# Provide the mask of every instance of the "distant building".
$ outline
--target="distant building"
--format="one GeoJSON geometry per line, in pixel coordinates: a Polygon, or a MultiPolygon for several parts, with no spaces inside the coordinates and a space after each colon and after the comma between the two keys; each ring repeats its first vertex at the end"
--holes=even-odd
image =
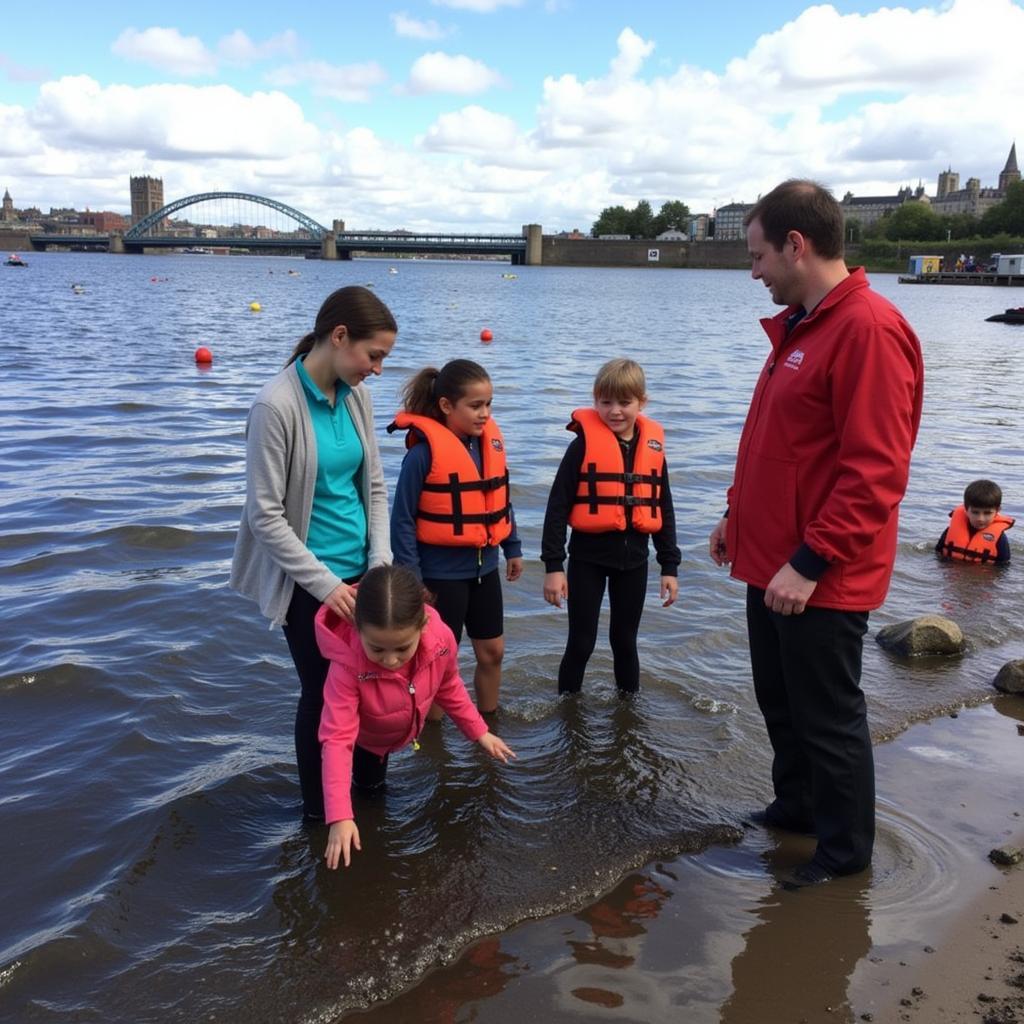
{"type": "Polygon", "coordinates": [[[691,241],[703,241],[708,238],[711,218],[708,214],[699,214],[690,216],[688,227],[688,236],[691,241]]]}
{"type": "Polygon", "coordinates": [[[125,231],[127,226],[126,218],[121,214],[105,211],[92,212],[88,210],[79,216],[79,223],[85,226],[93,228],[97,234],[109,234],[113,232],[117,233],[125,231]]]}
{"type": "Polygon", "coordinates": [[[2,207],[0,207],[0,221],[7,222],[13,222],[16,218],[13,206],[13,201],[8,190],[6,188],[4,194],[2,201],[2,207]]]}
{"type": "Polygon", "coordinates": [[[135,224],[148,215],[161,209],[164,205],[164,195],[162,179],[145,176],[136,177],[130,176],[131,224],[135,224]]]}
{"type": "Polygon", "coordinates": [[[899,189],[896,195],[857,197],[850,192],[846,193],[840,203],[844,219],[856,219],[863,228],[890,214],[906,202],[911,201],[930,202],[923,186],[920,182],[914,191],[908,186],[899,189]]]}
{"type": "Polygon", "coordinates": [[[675,228],[671,228],[662,232],[656,236],[656,240],[661,241],[689,241],[690,237],[688,233],[679,230],[675,228]]]}
{"type": "Polygon", "coordinates": [[[741,240],[746,239],[746,230],[742,221],[755,204],[731,203],[716,209],[714,216],[714,237],[716,241],[741,240]]]}

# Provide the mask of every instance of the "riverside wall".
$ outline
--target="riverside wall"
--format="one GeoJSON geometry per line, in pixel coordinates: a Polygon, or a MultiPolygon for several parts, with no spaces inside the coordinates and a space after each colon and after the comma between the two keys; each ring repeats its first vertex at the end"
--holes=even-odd
{"type": "Polygon", "coordinates": [[[745,241],[693,242],[647,240],[575,239],[544,235],[541,246],[541,266],[588,266],[674,268],[749,268],[749,262],[745,241]]]}

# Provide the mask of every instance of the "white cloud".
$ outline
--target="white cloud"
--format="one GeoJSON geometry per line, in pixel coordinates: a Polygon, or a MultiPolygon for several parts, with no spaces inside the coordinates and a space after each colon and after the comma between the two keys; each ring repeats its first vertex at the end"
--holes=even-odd
{"type": "Polygon", "coordinates": [[[227,62],[240,65],[247,65],[279,56],[294,57],[299,49],[297,34],[291,30],[287,30],[262,42],[253,41],[243,30],[238,29],[219,40],[217,47],[218,57],[227,62]]]}
{"type": "Polygon", "coordinates": [[[266,76],[270,84],[285,87],[304,84],[309,84],[314,94],[348,102],[366,102],[370,100],[373,88],[387,80],[387,72],[378,64],[372,61],[347,65],[333,65],[323,61],[307,61],[284,66],[276,69],[266,76]]]}
{"type": "Polygon", "coordinates": [[[187,77],[212,74],[216,69],[216,59],[197,36],[184,36],[175,28],[151,27],[140,32],[134,28],[125,29],[111,46],[112,52],[128,60],[148,64],[158,69],[187,77]]]}
{"type": "Polygon", "coordinates": [[[397,36],[422,40],[438,40],[449,34],[449,31],[443,28],[433,19],[422,21],[411,17],[403,11],[389,15],[397,36]]]}
{"type": "Polygon", "coordinates": [[[438,51],[421,55],[412,66],[405,89],[412,94],[449,93],[464,95],[479,93],[503,83],[502,76],[479,61],[464,55],[451,55],[438,51]]]}
{"type": "Polygon", "coordinates": [[[152,159],[187,159],[192,157],[275,158],[283,152],[305,149],[315,145],[320,131],[306,121],[299,105],[280,92],[258,92],[247,96],[228,86],[154,85],[135,88],[121,85],[104,87],[87,76],[76,76],[45,84],[27,122],[52,146],[114,152],[121,150],[140,151],[152,159]]]}
{"type": "MultiPolygon", "coordinates": [[[[1024,8],[1010,0],[943,0],[942,6],[915,10],[884,8],[861,15],[841,15],[829,6],[813,7],[759,39],[718,74],[696,65],[659,62],[665,48],[627,28],[606,41],[606,70],[591,77],[572,74],[574,54],[566,49],[552,75],[539,82],[534,115],[511,117],[467,100],[434,114],[404,143],[375,108],[343,128],[314,123],[295,100],[277,90],[248,93],[224,86],[160,85],[141,87],[102,85],[90,78],[68,78],[42,85],[33,104],[0,106],[0,163],[17,205],[71,203],[124,210],[129,172],[162,175],[168,199],[214,189],[238,189],[282,200],[325,222],[342,215],[351,226],[506,231],[535,220],[549,228],[588,227],[605,205],[681,198],[697,212],[734,200],[750,201],[787,176],[808,175],[861,195],[888,193],[922,178],[930,192],[945,167],[993,185],[1012,141],[1020,136],[1019,106],[1006,100],[1019,92],[1019,40],[1024,37],[1024,8]]],[[[306,85],[321,94],[366,99],[387,77],[377,64],[292,63],[274,73],[279,85],[306,85]]],[[[442,55],[419,66],[415,83],[420,90],[475,91],[495,85],[496,73],[478,61],[442,55]]],[[[216,60],[254,60],[285,44],[286,33],[261,43],[235,33],[215,47],[216,60]]]]}
{"type": "Polygon", "coordinates": [[[491,13],[503,7],[519,7],[523,0],[431,0],[435,5],[481,13],[491,13]]]}

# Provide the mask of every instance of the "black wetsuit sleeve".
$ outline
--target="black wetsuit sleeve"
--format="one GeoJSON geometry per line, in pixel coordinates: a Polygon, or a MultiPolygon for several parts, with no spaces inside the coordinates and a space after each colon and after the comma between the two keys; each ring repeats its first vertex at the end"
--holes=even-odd
{"type": "Polygon", "coordinates": [[[942,532],[935,546],[935,551],[941,552],[945,543],[948,531],[948,527],[942,531],[942,532]]]}
{"type": "Polygon", "coordinates": [[[566,540],[569,516],[578,486],[579,471],[584,449],[583,439],[577,435],[570,443],[560,463],[550,490],[542,531],[541,558],[545,566],[545,572],[560,572],[564,570],[566,540]]]}
{"type": "Polygon", "coordinates": [[[1011,557],[1010,551],[1010,547],[1008,539],[1005,532],[999,536],[997,543],[997,552],[995,560],[997,564],[1008,563],[1011,557]]]}
{"type": "Polygon", "coordinates": [[[666,459],[664,466],[665,481],[660,496],[660,508],[663,524],[661,529],[652,537],[661,576],[677,576],[682,554],[677,544],[674,508],[669,481],[669,473],[666,459]]]}

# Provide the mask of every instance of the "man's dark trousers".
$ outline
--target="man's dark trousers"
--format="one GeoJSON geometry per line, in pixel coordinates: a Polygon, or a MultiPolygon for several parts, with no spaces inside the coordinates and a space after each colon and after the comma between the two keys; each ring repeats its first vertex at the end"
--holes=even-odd
{"type": "Polygon", "coordinates": [[[863,638],[867,629],[868,613],[808,607],[802,614],[785,616],[771,611],[764,604],[764,590],[747,586],[747,622],[755,693],[774,752],[772,775],[776,798],[768,809],[769,821],[795,830],[815,832],[818,842],[813,860],[831,874],[849,874],[868,867],[874,839],[874,764],[864,696],[860,686],[863,638]]]}

